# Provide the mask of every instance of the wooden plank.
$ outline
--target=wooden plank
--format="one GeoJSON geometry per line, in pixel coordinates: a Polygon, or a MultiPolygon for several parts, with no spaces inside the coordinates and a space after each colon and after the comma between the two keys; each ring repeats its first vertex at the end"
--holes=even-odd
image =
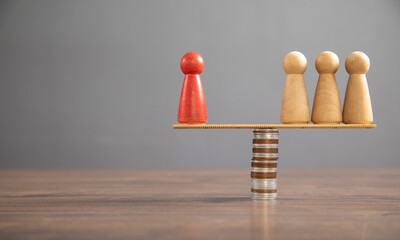
{"type": "Polygon", "coordinates": [[[372,129],[376,127],[376,124],[340,124],[334,125],[312,124],[174,124],[172,129],[372,129]]]}
{"type": "Polygon", "coordinates": [[[400,169],[278,169],[278,199],[271,201],[250,200],[250,182],[248,169],[230,170],[169,170],[0,170],[0,239],[286,239],[397,239],[400,234],[400,169]]]}

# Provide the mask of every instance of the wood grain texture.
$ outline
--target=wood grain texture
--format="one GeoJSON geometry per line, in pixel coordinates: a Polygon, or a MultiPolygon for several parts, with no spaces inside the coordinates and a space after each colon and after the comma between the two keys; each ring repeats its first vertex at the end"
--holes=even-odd
{"type": "Polygon", "coordinates": [[[330,125],[328,124],[324,125],[310,124],[173,124],[173,129],[372,129],[376,127],[376,124],[334,124],[330,125]]]}
{"type": "Polygon", "coordinates": [[[270,201],[250,200],[249,169],[240,170],[0,170],[0,239],[397,239],[400,234],[400,169],[333,169],[329,170],[313,169],[280,169],[278,181],[278,199],[270,201]]]}

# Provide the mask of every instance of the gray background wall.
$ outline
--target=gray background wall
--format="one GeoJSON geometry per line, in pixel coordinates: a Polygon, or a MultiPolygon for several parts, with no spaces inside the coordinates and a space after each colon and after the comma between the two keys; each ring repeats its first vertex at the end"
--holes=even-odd
{"type": "Polygon", "coordinates": [[[307,57],[309,64],[305,77],[311,106],[318,77],[314,67],[315,58],[321,51],[330,50],[336,53],[342,62],[336,76],[343,101],[348,76],[344,68],[345,57],[353,51],[361,50],[371,58],[371,68],[367,76],[377,128],[373,130],[281,130],[280,167],[400,167],[400,93],[400,1],[394,1],[148,1],[72,1],[38,0],[33,1],[0,1],[0,167],[72,167],[116,167],[190,168],[195,167],[248,167],[251,159],[252,130],[173,130],[172,125],[176,120],[181,87],[184,78],[179,66],[180,59],[187,51],[196,51],[203,55],[206,65],[202,77],[208,107],[209,123],[278,123],[285,75],[282,69],[282,60],[289,51],[299,50],[307,57]]]}

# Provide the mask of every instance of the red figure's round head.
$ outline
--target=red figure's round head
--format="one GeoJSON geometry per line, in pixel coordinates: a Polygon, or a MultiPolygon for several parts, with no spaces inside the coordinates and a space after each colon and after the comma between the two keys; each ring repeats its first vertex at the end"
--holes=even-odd
{"type": "Polygon", "coordinates": [[[182,57],[180,65],[181,67],[182,72],[186,75],[189,74],[201,74],[204,68],[204,61],[201,55],[195,52],[188,52],[182,57]]]}

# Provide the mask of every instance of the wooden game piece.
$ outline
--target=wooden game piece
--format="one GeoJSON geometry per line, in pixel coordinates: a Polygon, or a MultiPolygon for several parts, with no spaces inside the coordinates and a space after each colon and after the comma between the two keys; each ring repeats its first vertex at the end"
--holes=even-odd
{"type": "Polygon", "coordinates": [[[181,65],[181,69],[185,76],[182,88],[178,113],[178,122],[182,124],[205,124],[208,119],[207,114],[206,103],[200,75],[204,68],[204,63],[203,59],[201,55],[195,52],[190,52],[185,54],[182,58],[180,65],[181,65]]]}
{"type": "Polygon", "coordinates": [[[305,124],[309,123],[311,119],[308,99],[307,92],[304,79],[302,74],[306,71],[307,65],[307,61],[305,57],[301,52],[294,51],[287,54],[283,62],[283,68],[287,76],[284,88],[281,110],[281,122],[285,124],[305,124]]]}
{"type": "Polygon", "coordinates": [[[357,51],[350,54],[347,58],[345,64],[346,69],[349,74],[349,78],[347,86],[344,104],[343,109],[343,122],[347,124],[368,124],[373,122],[373,115],[369,91],[366,76],[365,74],[367,73],[370,67],[370,61],[367,55],[359,51],[357,51]]]}
{"type": "Polygon", "coordinates": [[[312,113],[312,122],[316,124],[339,124],[342,120],[342,112],[339,91],[335,75],[339,67],[339,60],[338,56],[334,53],[329,51],[324,51],[317,56],[315,63],[315,67],[319,74],[319,77],[316,89],[315,94],[312,113]]]}

